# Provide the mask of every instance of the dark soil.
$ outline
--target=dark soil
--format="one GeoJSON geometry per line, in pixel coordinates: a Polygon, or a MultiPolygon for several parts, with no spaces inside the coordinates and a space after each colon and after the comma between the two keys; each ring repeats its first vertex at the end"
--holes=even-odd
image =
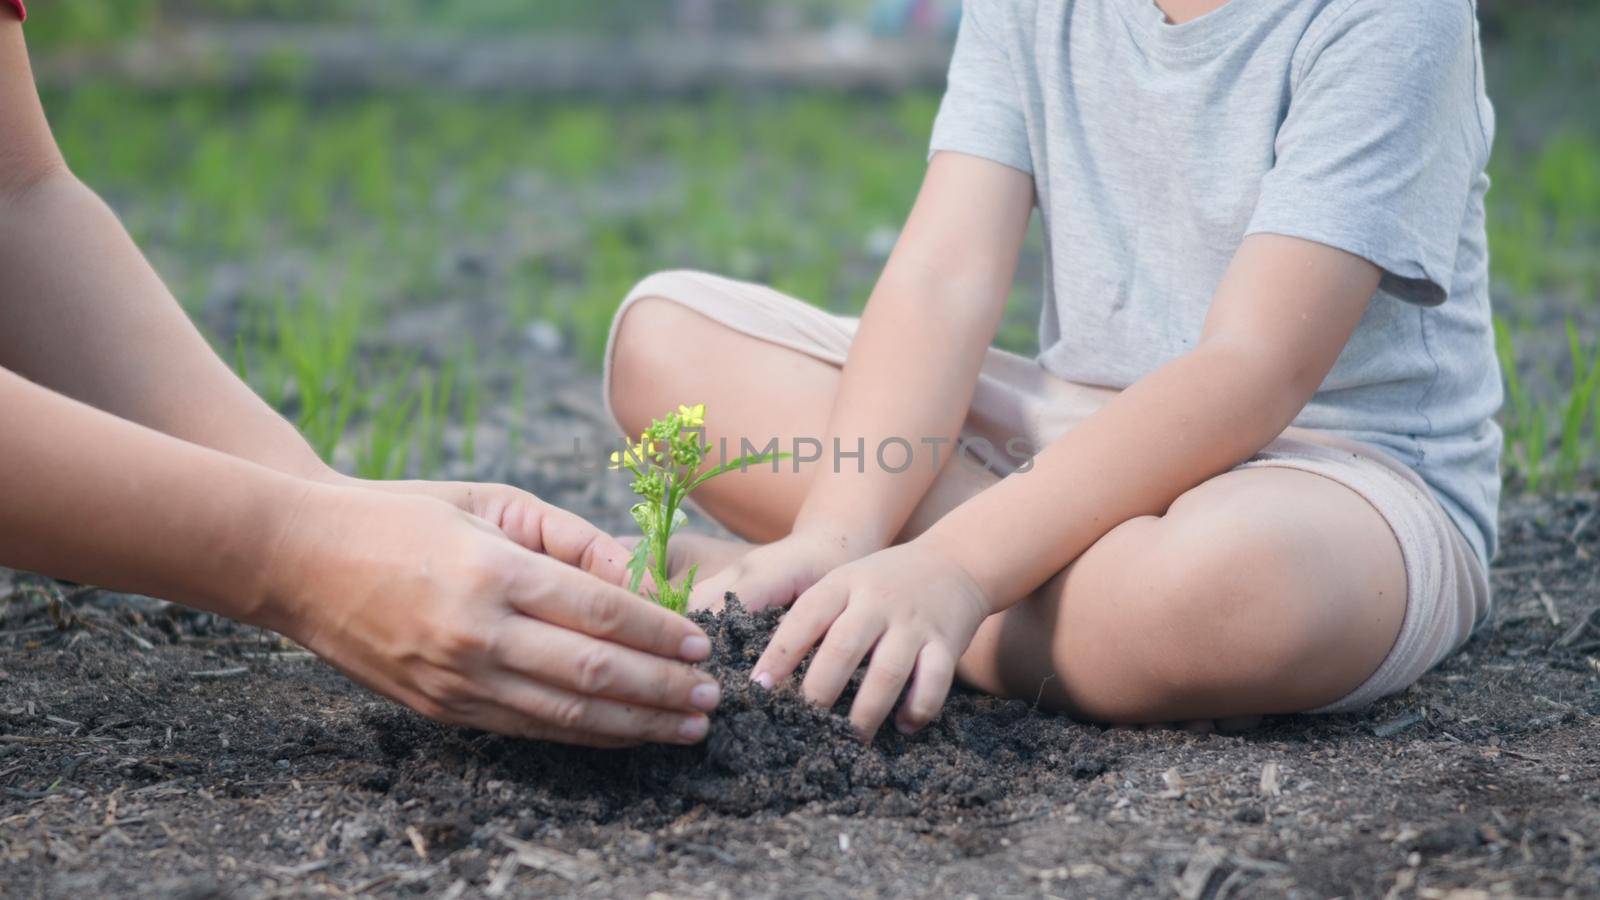
{"type": "Polygon", "coordinates": [[[1444,896],[1463,888],[1526,896],[1592,896],[1600,889],[1600,506],[1588,496],[1509,504],[1504,521],[1505,551],[1493,574],[1499,605],[1479,637],[1413,689],[1358,716],[1282,718],[1242,737],[1102,729],[1033,710],[1030,705],[958,692],[937,724],[911,740],[887,729],[870,748],[854,741],[842,719],[748,684],[747,672],[773,620],[739,611],[709,621],[726,698],[704,747],[590,751],[520,742],[436,726],[367,693],[276,636],[162,603],[0,574],[0,729],[0,893],[9,896],[247,896],[363,893],[475,895],[919,895],[1444,896]]]}
{"type": "Polygon", "coordinates": [[[850,693],[841,700],[838,714],[815,709],[790,686],[771,692],[749,681],[750,672],[779,618],[775,611],[752,616],[734,599],[723,614],[696,614],[717,648],[705,667],[719,678],[724,697],[707,740],[694,748],[658,745],[605,753],[460,732],[393,710],[370,720],[380,747],[402,783],[423,798],[440,797],[446,812],[461,801],[460,773],[473,765],[492,767],[499,778],[524,788],[517,807],[537,815],[544,824],[599,823],[656,829],[696,810],[737,818],[809,807],[814,813],[955,816],[1019,794],[1046,795],[1072,789],[1059,773],[1087,779],[1108,770],[1109,758],[1096,729],[1075,727],[1056,717],[1035,713],[1028,704],[971,693],[958,694],[936,727],[909,740],[888,728],[870,748],[854,737],[846,718],[850,693]],[[452,774],[439,784],[440,771],[452,774]]]}

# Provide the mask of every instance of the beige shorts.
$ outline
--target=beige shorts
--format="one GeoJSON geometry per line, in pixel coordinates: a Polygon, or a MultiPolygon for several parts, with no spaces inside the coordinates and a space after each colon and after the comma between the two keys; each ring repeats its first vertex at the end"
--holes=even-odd
{"type": "MultiPolygon", "coordinates": [[[[1406,688],[1466,641],[1490,608],[1487,573],[1469,544],[1416,473],[1376,448],[1327,433],[1291,428],[1240,467],[1283,467],[1315,473],[1343,485],[1365,498],[1388,522],[1400,545],[1408,579],[1407,610],[1395,644],[1377,670],[1349,696],[1312,712],[1326,713],[1351,711],[1406,688]]],[[[644,296],[671,300],[745,335],[799,352],[834,366],[842,368],[857,327],[856,319],[836,316],[767,287],[699,272],[680,271],[654,274],[634,287],[622,307],[644,296]]],[[[1101,407],[1117,391],[1068,382],[1049,373],[1032,360],[991,347],[986,356],[964,430],[998,448],[1018,437],[1042,448],[1101,407]]],[[[998,454],[987,462],[1003,476],[1011,468],[1009,458],[998,454]]],[[[606,378],[610,377],[613,328],[605,359],[606,378]]]]}

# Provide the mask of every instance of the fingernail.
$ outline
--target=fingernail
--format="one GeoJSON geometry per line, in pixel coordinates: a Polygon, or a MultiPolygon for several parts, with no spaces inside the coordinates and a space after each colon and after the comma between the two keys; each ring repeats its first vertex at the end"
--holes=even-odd
{"type": "Polygon", "coordinates": [[[690,702],[693,707],[700,710],[709,712],[718,705],[720,698],[720,686],[714,682],[707,682],[695,686],[690,692],[690,702]]]}
{"type": "Polygon", "coordinates": [[[710,643],[708,638],[702,635],[694,634],[684,638],[680,648],[680,657],[690,661],[697,661],[707,658],[710,653],[710,643]]]}
{"type": "Polygon", "coordinates": [[[763,671],[755,673],[752,677],[752,681],[764,689],[771,690],[773,686],[773,679],[770,673],[763,671]]]}
{"type": "Polygon", "coordinates": [[[707,718],[700,716],[695,716],[684,720],[679,728],[679,737],[688,742],[696,742],[704,738],[708,732],[709,722],[707,718]]]}

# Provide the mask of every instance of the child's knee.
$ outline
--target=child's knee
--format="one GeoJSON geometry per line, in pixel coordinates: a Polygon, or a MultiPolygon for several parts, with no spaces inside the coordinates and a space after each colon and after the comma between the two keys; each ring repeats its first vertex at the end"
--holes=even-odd
{"type": "Polygon", "coordinates": [[[612,346],[607,361],[608,398],[619,425],[630,434],[645,427],[651,414],[659,412],[665,403],[657,396],[663,376],[681,365],[684,348],[693,338],[686,333],[694,324],[695,315],[678,303],[660,294],[643,294],[632,297],[617,313],[612,346]]]}
{"type": "Polygon", "coordinates": [[[1249,533],[1221,528],[1202,534],[1187,533],[1164,520],[1145,535],[1153,541],[1139,561],[1127,560],[1130,572],[1114,595],[1075,598],[1077,610],[1063,610],[1062,633],[1073,636],[1059,662],[1070,704],[1090,717],[1111,721],[1150,721],[1189,711],[1198,718],[1225,713],[1207,711],[1219,698],[1242,697],[1257,687],[1291,676],[1316,636],[1314,623],[1296,614],[1299,604],[1285,602],[1293,577],[1293,557],[1272,541],[1254,541],[1249,533]]]}

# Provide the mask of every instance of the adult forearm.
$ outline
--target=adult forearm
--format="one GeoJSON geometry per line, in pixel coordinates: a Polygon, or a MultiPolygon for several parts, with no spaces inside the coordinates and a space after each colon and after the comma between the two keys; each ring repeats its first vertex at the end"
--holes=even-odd
{"type": "Polygon", "coordinates": [[[0,369],[0,409],[5,410],[6,426],[0,436],[0,564],[118,589],[156,595],[249,621],[266,622],[263,581],[273,553],[312,484],[220,452],[194,445],[102,412],[0,369]]]}
{"type": "Polygon", "coordinates": [[[181,439],[290,473],[312,475],[326,469],[298,432],[250,390],[211,349],[102,200],[64,168],[56,167],[22,187],[0,192],[0,356],[0,366],[82,402],[181,439]]]}
{"type": "Polygon", "coordinates": [[[1229,346],[1202,346],[1145,377],[1040,453],[1030,471],[1012,476],[968,501],[934,526],[924,537],[967,570],[998,611],[1025,597],[1118,524],[1143,515],[1160,515],[1183,492],[1247,459],[1284,430],[1307,399],[1300,390],[1284,388],[1285,378],[1271,360],[1229,346]]]}

